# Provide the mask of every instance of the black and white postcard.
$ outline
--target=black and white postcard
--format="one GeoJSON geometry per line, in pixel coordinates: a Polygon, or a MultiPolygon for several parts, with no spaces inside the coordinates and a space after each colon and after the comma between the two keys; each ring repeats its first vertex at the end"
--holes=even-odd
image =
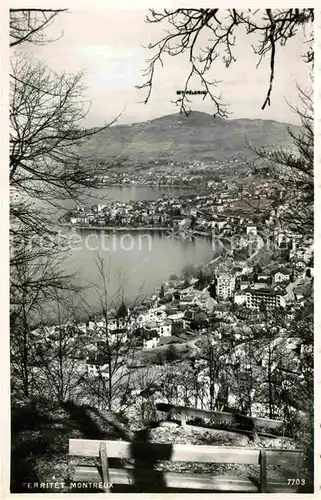
{"type": "Polygon", "coordinates": [[[287,1],[269,5],[211,5],[139,4],[131,6],[113,3],[13,1],[8,16],[8,130],[9,140],[10,332],[1,332],[10,339],[10,420],[5,438],[11,445],[5,462],[10,475],[4,482],[8,494],[80,493],[165,494],[316,493],[319,487],[315,478],[314,319],[314,127],[315,82],[314,59],[317,20],[313,2],[301,8],[287,1]]]}

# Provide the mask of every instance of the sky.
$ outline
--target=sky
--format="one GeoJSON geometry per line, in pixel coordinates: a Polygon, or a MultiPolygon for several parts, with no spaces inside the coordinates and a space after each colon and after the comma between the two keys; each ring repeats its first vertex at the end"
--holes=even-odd
{"type": "MultiPolygon", "coordinates": [[[[45,61],[47,65],[55,71],[71,73],[85,71],[84,82],[87,86],[86,96],[91,102],[91,108],[86,118],[85,125],[89,127],[100,126],[121,114],[116,124],[123,124],[143,121],[178,112],[179,108],[172,102],[176,97],[176,90],[184,88],[185,79],[189,71],[187,56],[163,57],[164,67],[158,66],[155,77],[151,98],[147,104],[142,104],[147,92],[134,87],[143,83],[143,71],[146,66],[146,59],[152,54],[146,47],[149,43],[157,40],[163,33],[165,26],[158,24],[149,24],[145,22],[147,10],[120,10],[102,7],[98,10],[74,10],[61,14],[48,30],[48,36],[61,38],[53,43],[41,46],[23,44],[22,49],[35,57],[45,61]]],[[[272,119],[297,124],[297,118],[289,107],[288,102],[295,106],[298,102],[296,82],[306,87],[309,85],[309,69],[300,56],[305,50],[303,36],[293,37],[286,46],[277,51],[275,78],[271,106],[262,111],[261,108],[267,91],[269,79],[269,62],[268,58],[256,69],[257,58],[254,54],[250,44],[255,42],[253,35],[249,44],[249,35],[239,31],[235,53],[238,61],[227,68],[220,62],[215,62],[211,70],[214,79],[221,81],[216,92],[222,93],[224,100],[229,106],[230,118],[272,119]]],[[[214,114],[215,109],[209,97],[203,100],[201,96],[193,96],[192,109],[214,114]]],[[[190,89],[202,89],[201,85],[196,83],[190,89]]]]}

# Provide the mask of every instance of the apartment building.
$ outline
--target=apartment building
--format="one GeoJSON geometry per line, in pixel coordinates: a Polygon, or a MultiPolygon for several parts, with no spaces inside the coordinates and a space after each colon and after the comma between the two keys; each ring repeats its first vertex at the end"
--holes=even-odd
{"type": "Polygon", "coordinates": [[[255,289],[252,288],[246,291],[246,306],[250,309],[260,309],[262,306],[268,310],[276,309],[281,307],[285,307],[285,293],[281,291],[276,291],[269,288],[265,288],[255,289]]]}
{"type": "Polygon", "coordinates": [[[227,299],[233,296],[233,295],[235,288],[235,276],[232,275],[227,273],[223,273],[217,276],[216,285],[216,296],[222,299],[227,299]]]}

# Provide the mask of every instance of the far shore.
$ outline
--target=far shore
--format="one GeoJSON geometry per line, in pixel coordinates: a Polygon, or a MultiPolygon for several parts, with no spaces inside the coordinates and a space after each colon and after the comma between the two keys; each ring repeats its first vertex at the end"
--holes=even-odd
{"type": "MultiPolygon", "coordinates": [[[[191,189],[198,188],[201,186],[198,184],[192,184],[188,185],[184,184],[159,184],[155,183],[155,184],[133,183],[105,183],[102,187],[102,188],[123,187],[143,187],[155,189],[162,188],[169,188],[174,189],[178,188],[183,189],[191,189]]],[[[204,187],[206,187],[205,184],[204,187]]]]}
{"type": "Polygon", "coordinates": [[[194,230],[192,231],[189,229],[187,230],[183,228],[182,229],[178,228],[153,226],[142,226],[138,227],[112,226],[88,225],[80,225],[68,223],[60,223],[60,227],[65,227],[71,229],[79,230],[94,231],[119,232],[165,232],[165,231],[169,232],[174,231],[175,233],[180,232],[190,237],[195,236],[204,236],[209,237],[213,234],[210,232],[194,230]]]}

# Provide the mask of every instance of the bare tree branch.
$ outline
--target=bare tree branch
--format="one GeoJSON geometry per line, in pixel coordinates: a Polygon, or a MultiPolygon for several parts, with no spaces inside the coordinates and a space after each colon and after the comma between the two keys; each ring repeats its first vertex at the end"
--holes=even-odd
{"type": "MultiPolygon", "coordinates": [[[[269,9],[247,10],[229,9],[225,11],[220,9],[182,9],[170,10],[166,9],[160,13],[150,9],[150,15],[146,17],[146,22],[151,24],[160,23],[169,28],[164,36],[157,41],[149,44],[148,49],[154,52],[152,57],[147,60],[147,66],[143,74],[144,82],[136,88],[147,90],[147,95],[143,103],[147,103],[151,95],[155,72],[158,62],[163,66],[163,56],[175,57],[184,53],[188,54],[190,69],[185,81],[185,85],[182,95],[174,101],[179,106],[181,110],[188,114],[190,110],[187,91],[189,84],[195,76],[207,92],[205,96],[210,97],[214,105],[214,114],[223,117],[227,117],[228,113],[220,95],[214,93],[220,82],[210,78],[216,63],[220,61],[228,68],[236,59],[233,49],[236,43],[237,31],[240,27],[245,28],[247,35],[256,34],[258,38],[252,47],[254,52],[258,57],[257,68],[266,55],[270,53],[270,69],[269,86],[261,109],[271,104],[271,97],[275,72],[276,52],[277,46],[285,46],[289,39],[307,26],[311,26],[314,20],[314,9],[269,9]]],[[[309,48],[304,57],[307,62],[313,63],[313,33],[310,33],[308,41],[309,48]]]]}
{"type": "Polygon", "coordinates": [[[10,9],[10,48],[27,42],[39,45],[43,45],[55,41],[51,39],[46,38],[45,30],[53,23],[58,14],[68,11],[66,9],[10,9]]]}

